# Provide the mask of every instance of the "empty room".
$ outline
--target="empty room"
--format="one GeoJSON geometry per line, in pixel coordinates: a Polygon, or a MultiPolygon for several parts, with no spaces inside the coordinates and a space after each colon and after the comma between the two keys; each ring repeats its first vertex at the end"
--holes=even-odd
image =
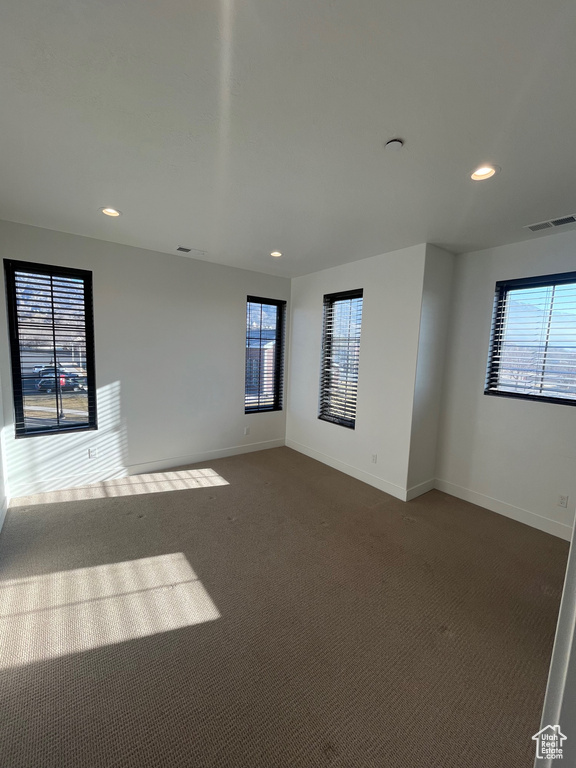
{"type": "Polygon", "coordinates": [[[576,6],[567,4],[376,0],[144,0],[31,0],[5,4],[0,27],[0,677],[0,764],[8,768],[468,768],[576,765],[576,553],[569,554],[576,506],[576,47],[576,6]]]}

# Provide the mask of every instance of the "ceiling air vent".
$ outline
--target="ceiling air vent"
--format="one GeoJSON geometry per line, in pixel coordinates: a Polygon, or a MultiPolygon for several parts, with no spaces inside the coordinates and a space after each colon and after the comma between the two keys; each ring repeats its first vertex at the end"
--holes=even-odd
{"type": "Polygon", "coordinates": [[[207,256],[207,252],[203,250],[181,246],[178,246],[176,250],[179,252],[187,254],[192,254],[192,258],[202,258],[207,256]]]}
{"type": "Polygon", "coordinates": [[[566,216],[547,221],[541,222],[526,226],[530,231],[534,232],[538,232],[547,229],[564,225],[576,223],[576,215],[569,215],[566,216]]]}
{"type": "Polygon", "coordinates": [[[549,222],[543,222],[537,224],[529,225],[527,228],[533,232],[537,232],[545,229],[552,228],[552,224],[549,222]]]}
{"type": "Polygon", "coordinates": [[[576,222],[576,218],[573,214],[565,217],[559,218],[551,221],[552,225],[556,227],[561,226],[567,224],[576,222]]]}

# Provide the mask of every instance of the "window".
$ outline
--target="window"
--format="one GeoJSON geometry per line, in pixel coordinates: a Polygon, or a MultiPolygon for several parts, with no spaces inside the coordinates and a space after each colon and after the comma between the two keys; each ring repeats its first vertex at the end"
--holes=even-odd
{"type": "Polygon", "coordinates": [[[247,296],[246,334],[245,402],[245,413],[251,413],[282,410],[283,373],[285,301],[247,296]]]}
{"type": "Polygon", "coordinates": [[[324,313],[319,418],[353,429],[355,428],[361,323],[362,318],[363,290],[355,290],[346,292],[324,295],[324,313]]]}
{"type": "Polygon", "coordinates": [[[92,272],[9,260],[5,260],[6,283],[15,415],[15,432],[17,437],[51,433],[96,429],[96,405],[92,303],[92,272]]]}
{"type": "Polygon", "coordinates": [[[576,272],[561,274],[498,282],[496,286],[492,332],[485,394],[576,405],[576,272]]]}

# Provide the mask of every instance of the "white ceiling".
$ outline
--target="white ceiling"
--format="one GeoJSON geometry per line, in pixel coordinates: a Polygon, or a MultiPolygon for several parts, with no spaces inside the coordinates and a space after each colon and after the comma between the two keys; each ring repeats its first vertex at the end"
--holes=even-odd
{"type": "Polygon", "coordinates": [[[571,0],[205,0],[28,0],[3,3],[0,37],[0,218],[171,253],[180,245],[204,251],[209,260],[290,277],[426,241],[460,252],[535,237],[523,225],[576,212],[576,4],[571,0]],[[497,163],[503,171],[486,182],[470,182],[469,173],[483,162],[497,163]],[[384,142],[395,135],[405,138],[405,148],[396,154],[383,151],[384,142]],[[99,206],[119,207],[124,216],[111,220],[98,212],[99,206]],[[273,249],[285,253],[280,260],[268,256],[273,249]]]}

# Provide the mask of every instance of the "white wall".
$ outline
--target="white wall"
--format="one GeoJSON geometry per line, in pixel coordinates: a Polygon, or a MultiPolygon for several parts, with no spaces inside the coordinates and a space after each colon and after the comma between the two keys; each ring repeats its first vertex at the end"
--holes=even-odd
{"type": "Polygon", "coordinates": [[[412,498],[434,487],[437,435],[446,334],[449,312],[453,255],[433,246],[423,244],[297,278],[292,281],[292,317],[290,375],[286,444],[402,499],[412,498]],[[352,430],[317,419],[324,294],[357,288],[364,289],[356,427],[352,430]],[[377,464],[372,463],[373,453],[377,455],[377,464]]]}
{"type": "Polygon", "coordinates": [[[576,408],[572,406],[490,397],[483,395],[490,334],[495,281],[576,270],[576,232],[566,232],[525,242],[458,256],[456,260],[451,342],[446,371],[437,471],[437,488],[568,539],[574,519],[574,504],[576,497],[576,408]],[[570,495],[568,510],[556,506],[558,494],[570,495]]]}
{"type": "Polygon", "coordinates": [[[8,496],[5,478],[4,443],[4,423],[5,425],[2,401],[2,392],[1,379],[0,382],[0,529],[1,531],[7,510],[8,496]]]}
{"type": "Polygon", "coordinates": [[[246,295],[252,295],[289,300],[290,280],[276,277],[22,225],[0,221],[0,255],[9,258],[93,270],[99,431],[14,439],[11,379],[3,289],[0,293],[0,337],[6,341],[0,346],[0,376],[4,384],[5,446],[11,496],[76,485],[139,471],[159,469],[245,450],[253,450],[285,444],[285,412],[244,415],[244,388],[246,295]],[[88,460],[88,446],[98,448],[100,458],[88,460]],[[250,426],[250,435],[244,436],[244,426],[250,426]]]}
{"type": "MultiPolygon", "coordinates": [[[[576,765],[576,701],[576,542],[573,535],[570,550],[551,663],[541,722],[541,729],[551,725],[560,725],[561,732],[568,738],[563,744],[562,764],[572,766],[576,765]]],[[[553,764],[559,764],[559,760],[546,759],[541,761],[535,758],[534,768],[553,768],[553,764]]]]}
{"type": "Polygon", "coordinates": [[[423,281],[418,351],[411,430],[407,493],[408,500],[435,486],[438,433],[452,293],[452,277],[455,255],[427,243],[424,277],[423,281]]]}
{"type": "Polygon", "coordinates": [[[421,245],[296,278],[292,282],[292,318],[288,408],[286,441],[287,445],[346,472],[400,498],[405,498],[412,409],[419,329],[422,286],[425,262],[425,246],[421,245]],[[328,293],[361,288],[364,292],[359,368],[358,401],[356,426],[353,430],[318,419],[318,405],[323,309],[323,296],[328,293]],[[377,464],[372,464],[372,453],[378,456],[377,464]]]}

